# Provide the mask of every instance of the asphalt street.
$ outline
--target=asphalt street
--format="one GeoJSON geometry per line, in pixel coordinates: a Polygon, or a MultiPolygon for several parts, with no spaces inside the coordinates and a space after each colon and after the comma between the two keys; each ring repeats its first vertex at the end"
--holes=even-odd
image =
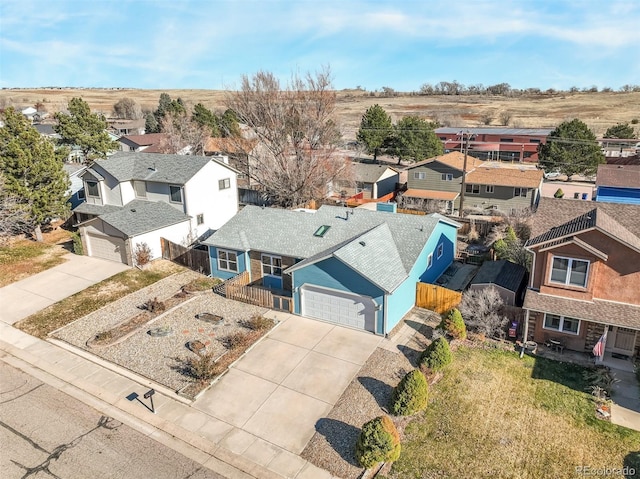
{"type": "Polygon", "coordinates": [[[162,479],[222,479],[223,477],[148,437],[24,373],[0,361],[0,475],[3,479],[48,477],[61,479],[90,478],[94,479],[128,478],[132,477],[162,479]]]}

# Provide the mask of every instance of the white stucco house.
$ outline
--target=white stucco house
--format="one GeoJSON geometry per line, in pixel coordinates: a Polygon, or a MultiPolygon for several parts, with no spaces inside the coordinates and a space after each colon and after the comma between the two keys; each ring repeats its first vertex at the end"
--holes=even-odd
{"type": "Polygon", "coordinates": [[[80,232],[85,254],[93,256],[134,265],[134,254],[137,245],[144,242],[150,247],[153,259],[161,256],[161,237],[185,245],[207,236],[227,222],[238,210],[237,171],[217,158],[198,156],[189,156],[131,152],[115,154],[106,159],[94,161],[82,174],[86,200],[74,209],[75,220],[80,232]]]}

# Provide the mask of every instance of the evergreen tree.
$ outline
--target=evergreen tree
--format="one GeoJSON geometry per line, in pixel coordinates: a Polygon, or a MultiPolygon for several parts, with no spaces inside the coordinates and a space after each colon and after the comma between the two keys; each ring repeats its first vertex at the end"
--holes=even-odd
{"type": "Polygon", "coordinates": [[[160,126],[153,112],[149,112],[145,114],[145,133],[160,133],[160,126]]]}
{"type": "Polygon", "coordinates": [[[586,124],[578,119],[561,123],[548,137],[546,144],[541,144],[538,148],[540,164],[545,171],[558,171],[568,176],[576,174],[591,175],[596,173],[598,165],[605,163],[605,157],[596,141],[596,137],[586,124]]]}
{"type": "Polygon", "coordinates": [[[636,135],[635,131],[633,127],[627,123],[620,123],[607,129],[604,135],[604,138],[627,139],[635,139],[636,135]]]}
{"type": "Polygon", "coordinates": [[[219,120],[220,126],[220,132],[222,137],[232,137],[237,138],[241,137],[241,134],[238,116],[233,109],[227,109],[222,115],[219,120]]]}
{"type": "Polygon", "coordinates": [[[393,135],[389,138],[387,151],[389,154],[398,158],[398,165],[403,160],[418,161],[442,154],[444,152],[442,143],[436,135],[434,129],[437,125],[415,116],[405,116],[395,125],[393,135]]]}
{"type": "Polygon", "coordinates": [[[380,105],[376,104],[367,109],[361,120],[360,127],[357,133],[356,138],[365,145],[368,153],[374,155],[374,162],[376,159],[381,149],[393,131],[392,119],[380,105]]]}
{"type": "Polygon", "coordinates": [[[210,131],[210,135],[214,137],[220,137],[220,132],[219,119],[215,113],[208,109],[200,103],[199,103],[194,106],[194,108],[192,116],[192,120],[197,123],[201,127],[207,127],[210,131]]]}
{"type": "Polygon", "coordinates": [[[118,143],[112,140],[106,130],[107,126],[106,118],[102,115],[91,113],[89,105],[80,98],[73,98],[68,105],[69,114],[58,113],[54,116],[59,123],[52,128],[61,136],[60,145],[77,146],[80,150],[85,161],[106,157],[108,152],[118,149],[118,143]]]}
{"type": "Polygon", "coordinates": [[[51,219],[57,217],[63,217],[68,213],[67,194],[69,186],[68,176],[63,168],[63,163],[57,158],[52,142],[42,137],[21,113],[9,108],[4,113],[4,125],[0,130],[0,168],[4,177],[4,187],[0,193],[3,198],[11,196],[25,213],[25,220],[34,233],[37,239],[41,241],[41,226],[51,219]]]}

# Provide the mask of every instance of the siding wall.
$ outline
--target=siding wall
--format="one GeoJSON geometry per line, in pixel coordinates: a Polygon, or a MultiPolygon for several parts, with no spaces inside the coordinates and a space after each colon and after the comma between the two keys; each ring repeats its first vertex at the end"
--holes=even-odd
{"type": "Polygon", "coordinates": [[[628,204],[640,204],[640,184],[638,188],[618,188],[601,186],[597,188],[596,201],[601,202],[619,203],[628,204]]]}
{"type": "MultiPolygon", "coordinates": [[[[511,208],[520,209],[524,209],[532,206],[537,202],[538,189],[528,189],[527,197],[514,197],[514,187],[498,186],[494,186],[494,193],[486,193],[486,185],[480,185],[480,194],[465,193],[465,207],[471,207],[477,205],[478,208],[488,208],[493,206],[502,211],[509,213],[511,208]]],[[[459,198],[456,202],[456,207],[459,206],[459,198]]]]}
{"type": "MultiPolygon", "coordinates": [[[[256,251],[250,251],[248,254],[250,261],[250,266],[251,282],[258,281],[263,278],[262,269],[262,252],[256,251]]],[[[293,265],[298,261],[294,258],[285,256],[281,256],[282,262],[282,271],[293,265]]],[[[292,280],[290,275],[282,273],[283,289],[290,291],[292,288],[292,280]]],[[[279,256],[278,254],[273,256],[279,256]]]]}
{"type": "MultiPolygon", "coordinates": [[[[294,314],[301,314],[301,309],[299,288],[306,284],[319,286],[371,297],[381,306],[384,302],[384,292],[379,288],[371,283],[340,261],[334,258],[333,257],[308,266],[292,273],[293,279],[293,287],[294,314]]],[[[383,327],[383,323],[384,307],[380,311],[376,312],[376,334],[384,334],[383,327]]]]}
{"type": "Polygon", "coordinates": [[[162,252],[160,238],[163,237],[175,243],[184,244],[184,240],[189,236],[189,230],[190,228],[189,221],[185,221],[180,223],[173,225],[154,231],[142,234],[131,238],[130,242],[132,255],[135,255],[135,249],[138,244],[145,243],[151,248],[152,259],[154,259],[162,257],[162,252]]]}
{"type": "Polygon", "coordinates": [[[399,181],[399,175],[395,172],[389,169],[383,174],[382,178],[376,183],[374,185],[374,198],[379,198],[395,191],[396,185],[399,181]]]}
{"type": "Polygon", "coordinates": [[[234,276],[247,270],[247,261],[248,253],[240,251],[235,251],[237,256],[238,266],[238,272],[232,272],[219,270],[218,266],[217,255],[217,248],[212,246],[208,247],[210,257],[211,267],[211,276],[217,278],[225,280],[230,278],[234,276]]]}
{"type": "Polygon", "coordinates": [[[462,172],[441,163],[434,161],[434,162],[418,167],[413,168],[408,171],[407,187],[411,188],[428,190],[443,191],[459,192],[461,183],[462,172]],[[425,180],[415,179],[413,174],[417,172],[425,172],[425,180]],[[442,181],[442,174],[453,174],[453,181],[442,181]]]}

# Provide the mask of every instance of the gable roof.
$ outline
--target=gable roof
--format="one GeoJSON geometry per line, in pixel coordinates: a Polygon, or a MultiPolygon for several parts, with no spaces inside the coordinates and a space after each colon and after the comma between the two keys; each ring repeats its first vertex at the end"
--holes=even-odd
{"type": "MultiPolygon", "coordinates": [[[[476,128],[473,127],[464,129],[471,134],[479,135],[492,134],[510,136],[548,136],[553,130],[553,128],[515,128],[493,127],[478,127],[476,128]]],[[[435,128],[435,134],[456,134],[460,133],[460,128],[448,127],[435,128]]]]}
{"type": "Polygon", "coordinates": [[[254,149],[257,143],[257,140],[250,140],[242,138],[233,138],[211,137],[207,139],[204,149],[206,153],[216,152],[229,154],[248,153],[254,149]]]}
{"type": "Polygon", "coordinates": [[[381,164],[372,164],[353,162],[351,164],[351,168],[353,172],[353,177],[355,181],[366,183],[376,183],[380,178],[388,169],[392,170],[396,174],[398,174],[396,170],[387,165],[381,164]]]}
{"type": "MultiPolygon", "coordinates": [[[[438,162],[457,170],[462,171],[464,166],[464,154],[458,151],[454,151],[449,153],[424,160],[413,164],[407,170],[422,166],[434,162],[438,162]]],[[[481,164],[481,160],[469,155],[467,157],[467,171],[469,171],[481,164]]]]}
{"type": "Polygon", "coordinates": [[[442,217],[433,215],[420,216],[336,207],[324,205],[314,213],[248,206],[243,209],[203,243],[211,246],[243,251],[253,250],[307,260],[292,266],[291,270],[331,257],[337,258],[386,291],[392,291],[406,278],[439,221],[459,228],[457,223],[442,217]],[[321,238],[313,235],[323,225],[331,227],[321,238]]]}
{"type": "Polygon", "coordinates": [[[542,198],[533,219],[531,239],[527,241],[526,246],[531,247],[540,245],[572,236],[589,230],[596,229],[617,239],[640,252],[640,205],[632,205],[612,203],[598,203],[550,198],[542,198]]]}
{"type": "Polygon", "coordinates": [[[168,204],[163,202],[153,202],[141,200],[133,200],[123,207],[119,208],[115,211],[108,212],[101,215],[96,219],[101,220],[130,237],[153,231],[185,221],[189,220],[189,216],[168,204]]]}
{"type": "Polygon", "coordinates": [[[515,292],[519,289],[523,282],[527,269],[520,265],[504,260],[497,261],[485,261],[470,284],[472,285],[487,284],[494,284],[502,287],[508,290],[515,292]]]}
{"type": "Polygon", "coordinates": [[[229,166],[205,156],[174,155],[140,152],[124,152],[115,154],[104,160],[98,160],[92,165],[93,169],[100,167],[120,182],[134,180],[145,180],[162,183],[184,184],[190,179],[209,162],[214,162],[231,170],[229,166]]]}
{"type": "Polygon", "coordinates": [[[466,183],[471,184],[491,185],[513,187],[539,188],[541,184],[544,174],[542,170],[529,168],[507,168],[498,166],[488,165],[485,163],[466,174],[466,183]]]}
{"type": "Polygon", "coordinates": [[[640,188],[640,165],[599,165],[596,178],[596,187],[602,186],[626,188],[640,188]]]}
{"type": "Polygon", "coordinates": [[[164,133],[148,133],[150,134],[136,135],[125,135],[119,138],[119,141],[134,144],[138,146],[148,146],[160,143],[163,139],[168,138],[168,135],[164,133]]]}

